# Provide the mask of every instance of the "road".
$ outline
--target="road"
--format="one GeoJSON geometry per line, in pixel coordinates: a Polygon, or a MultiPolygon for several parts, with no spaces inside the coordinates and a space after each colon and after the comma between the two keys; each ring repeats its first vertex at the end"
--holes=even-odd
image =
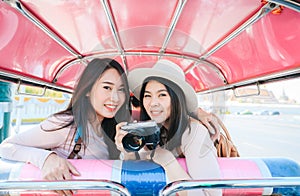
{"type": "Polygon", "coordinates": [[[222,118],[227,128],[230,132],[232,139],[238,148],[240,155],[244,157],[281,157],[290,158],[300,163],[300,151],[299,153],[300,145],[300,116],[286,116],[282,115],[274,116],[265,116],[243,115],[226,115],[222,117],[222,118]]]}

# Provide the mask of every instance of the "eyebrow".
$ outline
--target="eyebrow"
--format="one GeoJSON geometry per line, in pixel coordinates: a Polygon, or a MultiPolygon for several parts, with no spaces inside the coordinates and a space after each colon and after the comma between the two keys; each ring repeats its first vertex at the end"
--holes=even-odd
{"type": "Polygon", "coordinates": [[[107,81],[104,81],[100,83],[110,84],[113,85],[115,83],[107,81]]]}
{"type": "MultiPolygon", "coordinates": [[[[157,93],[164,92],[169,92],[165,89],[161,89],[157,91],[157,93]]],[[[150,93],[150,91],[146,91],[145,89],[145,93],[150,93]]]]}
{"type": "MultiPolygon", "coordinates": [[[[115,85],[117,85],[115,83],[108,81],[104,81],[100,83],[102,83],[102,84],[115,85]]],[[[124,85],[125,84],[121,84],[120,87],[123,87],[124,85]]]]}

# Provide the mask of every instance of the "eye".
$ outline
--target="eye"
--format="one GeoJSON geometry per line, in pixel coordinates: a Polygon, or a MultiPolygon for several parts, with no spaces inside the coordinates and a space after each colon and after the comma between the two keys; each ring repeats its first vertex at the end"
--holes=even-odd
{"type": "Polygon", "coordinates": [[[112,90],[113,89],[109,86],[103,86],[104,89],[108,90],[112,90]]]}
{"type": "Polygon", "coordinates": [[[169,95],[166,93],[161,93],[160,92],[159,97],[164,97],[169,95]]]}
{"type": "Polygon", "coordinates": [[[125,88],[123,87],[122,87],[117,90],[120,92],[125,92],[125,88]]]}
{"type": "Polygon", "coordinates": [[[144,94],[144,98],[148,97],[152,97],[151,96],[150,94],[144,94]]]}

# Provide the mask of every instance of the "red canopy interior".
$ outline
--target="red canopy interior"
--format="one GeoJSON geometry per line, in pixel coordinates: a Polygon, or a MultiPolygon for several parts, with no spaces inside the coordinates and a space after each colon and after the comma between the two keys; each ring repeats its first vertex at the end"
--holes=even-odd
{"type": "Polygon", "coordinates": [[[292,77],[298,76],[300,72],[300,6],[298,1],[269,1],[253,0],[249,1],[241,0],[213,1],[197,0],[187,1],[183,0],[173,1],[149,0],[81,0],[75,1],[53,0],[7,0],[0,3],[0,79],[7,80],[29,82],[65,91],[71,92],[77,80],[89,60],[96,57],[107,57],[116,58],[128,71],[140,67],[151,67],[158,58],[167,58],[179,64],[185,72],[188,80],[194,87],[197,92],[211,92],[287,76],[292,77]]]}

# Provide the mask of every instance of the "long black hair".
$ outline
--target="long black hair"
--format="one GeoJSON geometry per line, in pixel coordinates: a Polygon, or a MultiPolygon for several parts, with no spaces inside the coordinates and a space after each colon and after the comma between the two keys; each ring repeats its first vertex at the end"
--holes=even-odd
{"type": "MultiPolygon", "coordinates": [[[[97,80],[101,77],[104,72],[109,69],[114,69],[118,71],[121,77],[121,79],[124,85],[125,93],[125,101],[124,103],[113,118],[104,118],[101,124],[101,126],[104,132],[104,140],[108,147],[110,159],[117,159],[120,152],[118,151],[114,142],[114,138],[116,133],[115,127],[117,123],[130,120],[130,110],[129,112],[130,105],[129,98],[130,96],[128,84],[127,77],[121,65],[116,61],[112,59],[108,58],[96,58],[89,62],[89,63],[82,74],[74,90],[73,95],[69,104],[67,108],[60,112],[54,114],[54,116],[70,115],[74,117],[70,121],[60,125],[56,130],[67,127],[76,128],[81,127],[82,130],[81,137],[85,148],[88,143],[88,135],[89,133],[87,129],[88,121],[97,119],[97,115],[92,105],[88,96],[86,96],[92,89],[97,80]]],[[[75,135],[72,136],[74,139],[75,135]]]]}
{"type": "Polygon", "coordinates": [[[145,79],[142,85],[140,96],[141,104],[141,109],[140,120],[149,120],[151,119],[144,108],[143,101],[146,86],[150,80],[154,80],[159,82],[165,86],[170,96],[171,100],[171,110],[169,120],[170,127],[167,131],[163,126],[161,129],[161,141],[163,141],[162,135],[166,132],[166,143],[160,143],[165,146],[168,150],[172,150],[176,147],[181,146],[181,139],[184,132],[189,125],[189,117],[184,93],[180,87],[171,81],[167,79],[159,77],[154,77],[149,77],[145,79]]]}

